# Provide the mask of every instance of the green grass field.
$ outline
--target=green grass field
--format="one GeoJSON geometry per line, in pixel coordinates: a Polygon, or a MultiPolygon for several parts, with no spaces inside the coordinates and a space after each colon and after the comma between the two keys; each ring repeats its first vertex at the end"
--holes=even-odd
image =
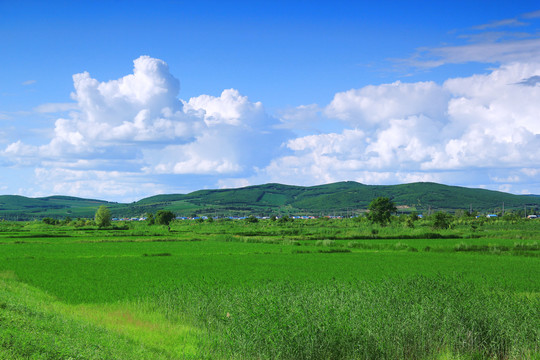
{"type": "Polygon", "coordinates": [[[456,221],[448,230],[433,230],[428,220],[420,220],[411,228],[397,221],[386,227],[378,227],[363,221],[345,220],[298,220],[283,224],[269,220],[251,224],[245,221],[175,222],[170,229],[138,223],[119,224],[110,229],[46,225],[40,222],[0,222],[0,358],[13,359],[540,359],[540,221],[456,221]]]}

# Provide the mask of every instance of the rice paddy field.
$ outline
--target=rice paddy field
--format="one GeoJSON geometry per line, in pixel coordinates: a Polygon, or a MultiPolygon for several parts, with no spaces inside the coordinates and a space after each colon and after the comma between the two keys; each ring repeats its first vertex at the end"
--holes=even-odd
{"type": "Polygon", "coordinates": [[[0,222],[0,359],[540,359],[540,220],[515,220],[455,219],[449,229],[435,230],[428,218],[411,224],[395,218],[390,226],[380,227],[361,219],[333,219],[249,222],[244,220],[178,221],[172,223],[169,231],[166,226],[149,226],[143,222],[119,223],[108,229],[69,224],[47,225],[41,222],[0,222]]]}

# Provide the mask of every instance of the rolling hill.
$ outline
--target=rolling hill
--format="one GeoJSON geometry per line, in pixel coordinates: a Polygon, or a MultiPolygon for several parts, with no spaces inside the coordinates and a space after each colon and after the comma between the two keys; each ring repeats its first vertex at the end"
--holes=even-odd
{"type": "Polygon", "coordinates": [[[367,185],[355,182],[339,182],[330,184],[307,187],[286,185],[273,183],[233,189],[201,190],[186,194],[155,195],[129,204],[115,203],[99,200],[62,196],[53,196],[41,198],[29,198],[21,196],[8,195],[0,196],[0,218],[26,220],[47,217],[92,217],[99,206],[104,205],[109,207],[114,216],[121,217],[139,216],[162,209],[170,210],[181,216],[202,215],[215,215],[219,216],[252,214],[257,215],[283,214],[348,215],[361,212],[367,208],[371,200],[380,196],[390,197],[402,211],[413,211],[423,212],[439,210],[454,211],[460,209],[484,212],[497,212],[502,210],[519,209],[537,210],[540,206],[540,196],[532,195],[518,195],[482,189],[476,189],[431,183],[416,183],[396,185],[367,185]]]}
{"type": "Polygon", "coordinates": [[[92,217],[96,210],[101,205],[117,205],[106,201],[92,199],[88,199],[66,196],[53,196],[38,198],[31,198],[15,195],[2,195],[0,198],[0,219],[15,220],[28,220],[46,217],[63,218],[68,216],[73,218],[82,217],[92,217]]]}

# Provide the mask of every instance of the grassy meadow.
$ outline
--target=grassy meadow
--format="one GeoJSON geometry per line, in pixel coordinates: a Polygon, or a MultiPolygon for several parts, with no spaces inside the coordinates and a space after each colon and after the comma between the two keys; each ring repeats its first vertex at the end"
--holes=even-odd
{"type": "Polygon", "coordinates": [[[0,222],[0,358],[11,359],[540,359],[540,220],[454,218],[448,229],[435,229],[430,218],[412,222],[396,217],[388,227],[373,225],[362,218],[251,222],[244,220],[174,221],[169,232],[166,226],[149,226],[144,222],[116,223],[107,230],[74,222],[55,226],[38,222],[0,222]]]}

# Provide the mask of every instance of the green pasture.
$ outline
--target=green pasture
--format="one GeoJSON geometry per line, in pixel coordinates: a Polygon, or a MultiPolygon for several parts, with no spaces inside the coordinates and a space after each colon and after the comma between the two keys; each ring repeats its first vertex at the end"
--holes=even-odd
{"type": "Polygon", "coordinates": [[[169,230],[163,226],[149,226],[144,223],[117,223],[112,228],[78,227],[72,224],[56,226],[36,222],[22,223],[0,222],[0,358],[27,359],[235,359],[540,359],[540,221],[475,221],[457,222],[448,229],[438,231],[421,219],[411,228],[397,221],[385,228],[356,220],[339,220],[297,220],[285,223],[267,220],[251,223],[244,221],[175,221],[169,230]]]}

